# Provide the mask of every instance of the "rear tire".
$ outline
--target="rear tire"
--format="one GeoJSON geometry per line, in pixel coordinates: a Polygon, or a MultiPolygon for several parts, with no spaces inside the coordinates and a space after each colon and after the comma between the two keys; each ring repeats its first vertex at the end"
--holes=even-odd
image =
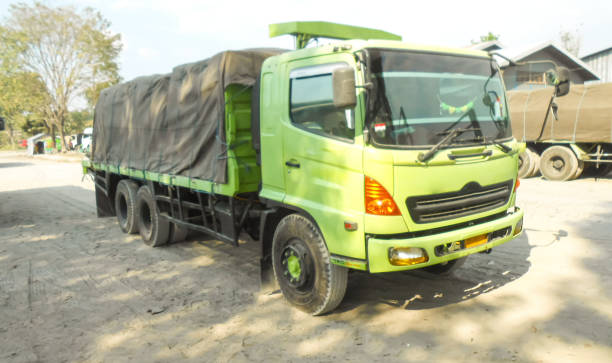
{"type": "Polygon", "coordinates": [[[139,188],[137,195],[137,207],[139,231],[142,238],[145,244],[153,247],[157,247],[168,243],[169,237],[170,225],[169,221],[161,217],[157,204],[149,187],[145,185],[139,188]]]}
{"type": "Polygon", "coordinates": [[[115,195],[115,209],[118,222],[121,229],[124,233],[133,234],[138,233],[139,230],[136,203],[138,189],[138,185],[133,181],[127,179],[123,179],[118,183],[115,195]]]}
{"type": "Polygon", "coordinates": [[[527,150],[523,151],[520,155],[519,153],[518,170],[518,177],[521,178],[525,178],[529,177],[529,174],[532,168],[533,160],[532,154],[527,150]]]}
{"type": "Polygon", "coordinates": [[[300,214],[292,214],[283,218],[278,225],[274,234],[272,246],[272,251],[274,275],[286,300],[298,308],[312,315],[321,315],[331,311],[339,305],[345,295],[347,284],[347,269],[331,263],[330,256],[323,238],[316,226],[309,220],[300,214]]]}
{"type": "Polygon", "coordinates": [[[572,176],[572,180],[577,179],[583,174],[585,168],[585,164],[582,160],[578,160],[578,165],[573,177],[572,176]]]}
{"type": "Polygon", "coordinates": [[[572,150],[564,146],[555,145],[548,148],[542,153],[540,163],[540,170],[542,174],[546,179],[556,181],[566,181],[572,179],[576,173],[578,168],[578,159],[572,150]]]}
{"type": "Polygon", "coordinates": [[[530,149],[525,150],[527,151],[531,154],[532,162],[532,167],[529,173],[528,177],[534,177],[538,175],[539,175],[540,171],[539,169],[540,157],[538,153],[530,149]]]}

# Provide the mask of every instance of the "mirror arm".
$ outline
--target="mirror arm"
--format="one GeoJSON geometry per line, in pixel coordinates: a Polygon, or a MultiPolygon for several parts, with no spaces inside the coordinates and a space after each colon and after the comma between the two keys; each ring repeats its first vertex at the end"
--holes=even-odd
{"type": "Polygon", "coordinates": [[[538,141],[542,138],[544,130],[546,126],[548,117],[553,104],[556,97],[555,94],[553,94],[550,101],[547,109],[542,127],[539,135],[536,139],[536,141],[538,141]]]}

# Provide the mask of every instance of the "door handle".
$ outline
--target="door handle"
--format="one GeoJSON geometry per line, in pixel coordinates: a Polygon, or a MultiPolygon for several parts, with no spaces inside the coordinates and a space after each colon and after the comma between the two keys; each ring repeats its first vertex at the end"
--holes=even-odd
{"type": "Polygon", "coordinates": [[[296,168],[300,168],[300,163],[294,160],[288,160],[290,161],[286,161],[285,164],[286,166],[296,168]]]}

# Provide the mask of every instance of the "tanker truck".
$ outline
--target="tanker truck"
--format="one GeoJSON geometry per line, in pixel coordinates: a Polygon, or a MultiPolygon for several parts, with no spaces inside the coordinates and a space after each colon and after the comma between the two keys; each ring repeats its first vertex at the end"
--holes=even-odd
{"type": "Polygon", "coordinates": [[[539,173],[548,180],[565,181],[579,178],[586,169],[594,176],[602,176],[608,174],[612,166],[612,87],[611,83],[585,85],[573,85],[568,95],[560,99],[554,98],[554,88],[522,91],[509,91],[508,95],[514,138],[526,143],[527,148],[519,157],[519,177],[524,178],[535,176],[539,173]]]}
{"type": "Polygon", "coordinates": [[[347,287],[349,269],[378,273],[422,269],[436,275],[454,271],[469,255],[487,251],[522,234],[523,212],[516,204],[518,156],[524,148],[512,135],[505,90],[497,64],[487,52],[407,44],[397,35],[372,29],[320,22],[295,22],[270,25],[270,36],[294,35],[297,50],[256,49],[222,52],[208,59],[174,68],[170,74],[143,77],[103,90],[95,110],[91,158],[83,162],[84,172],[93,176],[98,217],[115,216],[124,233],[139,233],[145,244],[155,247],[185,239],[188,230],[198,231],[235,246],[245,243],[259,243],[262,286],[280,290],[287,302],[315,316],[329,312],[339,306],[347,287]],[[318,37],[338,39],[330,44],[307,47],[310,41],[318,37]]]}

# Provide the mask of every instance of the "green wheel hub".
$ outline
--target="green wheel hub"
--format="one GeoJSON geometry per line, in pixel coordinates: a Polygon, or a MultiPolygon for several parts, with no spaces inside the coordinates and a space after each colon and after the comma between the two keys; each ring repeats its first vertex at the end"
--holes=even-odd
{"type": "Polygon", "coordinates": [[[290,255],[287,259],[287,266],[290,276],[295,279],[299,278],[301,274],[301,267],[299,257],[298,257],[294,255],[290,255]]]}
{"type": "Polygon", "coordinates": [[[291,286],[299,290],[306,289],[312,280],[312,259],[308,250],[303,241],[296,239],[292,239],[285,247],[281,255],[281,263],[283,276],[289,284],[291,286]]]}

